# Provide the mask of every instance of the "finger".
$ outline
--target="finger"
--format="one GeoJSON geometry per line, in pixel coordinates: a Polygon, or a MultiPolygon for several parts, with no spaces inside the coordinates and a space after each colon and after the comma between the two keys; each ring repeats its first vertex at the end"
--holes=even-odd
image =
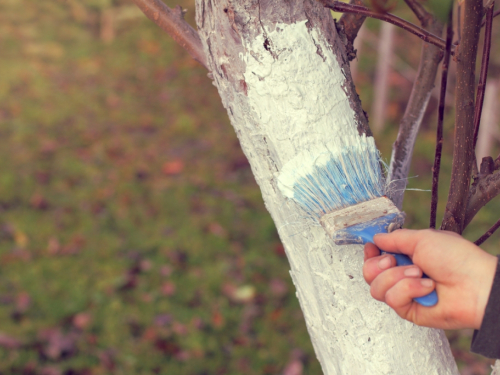
{"type": "Polygon", "coordinates": [[[402,229],[386,234],[378,234],[374,236],[374,243],[381,249],[389,252],[406,254],[412,259],[414,263],[418,264],[420,260],[432,255],[435,248],[446,248],[450,249],[461,246],[459,245],[464,242],[463,238],[453,232],[430,229],[420,230],[414,230],[402,229]]]}
{"type": "Polygon", "coordinates": [[[367,283],[371,284],[372,282],[379,274],[388,269],[396,266],[396,261],[394,257],[390,255],[384,255],[382,256],[378,256],[370,258],[366,260],[363,266],[363,275],[367,283]]]}
{"type": "Polygon", "coordinates": [[[380,255],[380,250],[372,243],[366,243],[364,249],[364,261],[368,260],[367,259],[375,257],[380,255]]]}
{"type": "Polygon", "coordinates": [[[393,252],[401,253],[403,248],[405,250],[405,254],[409,255],[413,253],[414,248],[419,238],[419,231],[406,229],[401,229],[390,233],[381,233],[374,236],[374,242],[377,246],[386,251],[393,252]]]}
{"type": "Polygon", "coordinates": [[[406,278],[419,278],[422,276],[422,272],[417,266],[411,265],[413,266],[394,267],[381,272],[380,275],[375,278],[371,284],[370,290],[372,297],[380,301],[384,302],[387,294],[390,289],[394,287],[397,283],[406,278]]]}
{"type": "Polygon", "coordinates": [[[404,319],[414,322],[415,320],[413,313],[417,307],[422,307],[416,305],[415,298],[425,296],[434,290],[435,284],[433,280],[425,278],[404,278],[397,283],[391,288],[387,292],[385,295],[385,301],[390,307],[394,309],[397,314],[404,319]]]}

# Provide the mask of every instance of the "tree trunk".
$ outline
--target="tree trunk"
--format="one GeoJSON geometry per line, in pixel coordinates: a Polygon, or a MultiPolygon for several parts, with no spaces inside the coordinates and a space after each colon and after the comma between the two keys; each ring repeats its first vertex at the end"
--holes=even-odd
{"type": "Polygon", "coordinates": [[[198,26],[211,74],[262,192],[265,204],[276,224],[291,266],[291,274],[317,356],[325,374],[458,374],[448,343],[442,331],[418,327],[401,319],[385,305],[372,299],[361,272],[363,255],[362,246],[336,246],[326,235],[323,229],[300,215],[297,208],[283,197],[277,187],[276,179],[283,165],[303,150],[311,149],[331,138],[371,133],[353,85],[343,43],[328,12],[313,0],[232,0],[196,0],[198,26]]]}

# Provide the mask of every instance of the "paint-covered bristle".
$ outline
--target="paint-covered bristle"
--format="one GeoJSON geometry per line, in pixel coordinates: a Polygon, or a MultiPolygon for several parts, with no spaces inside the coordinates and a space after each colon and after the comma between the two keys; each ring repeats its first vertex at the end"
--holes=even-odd
{"type": "Polygon", "coordinates": [[[278,179],[278,186],[285,196],[294,200],[309,215],[318,219],[325,214],[384,195],[384,184],[379,162],[379,154],[372,137],[361,136],[347,137],[331,141],[313,150],[304,151],[300,153],[283,167],[278,179]]]}

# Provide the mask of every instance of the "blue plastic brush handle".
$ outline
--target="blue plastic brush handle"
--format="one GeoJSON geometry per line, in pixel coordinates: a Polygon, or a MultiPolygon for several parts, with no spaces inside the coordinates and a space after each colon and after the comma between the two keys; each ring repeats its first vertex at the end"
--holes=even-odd
{"type": "MultiPolygon", "coordinates": [[[[387,233],[387,228],[385,225],[382,229],[380,226],[370,226],[372,227],[367,227],[361,230],[356,233],[362,239],[364,244],[369,243],[367,242],[374,243],[373,238],[375,234],[382,233],[387,233]]],[[[422,306],[431,307],[437,304],[438,298],[436,290],[434,290],[427,295],[420,297],[413,299],[422,306]]],[[[394,256],[396,260],[397,266],[406,266],[414,264],[410,258],[406,255],[380,251],[384,254],[388,254],[394,256]]],[[[423,274],[422,278],[429,278],[427,275],[423,274]]]]}

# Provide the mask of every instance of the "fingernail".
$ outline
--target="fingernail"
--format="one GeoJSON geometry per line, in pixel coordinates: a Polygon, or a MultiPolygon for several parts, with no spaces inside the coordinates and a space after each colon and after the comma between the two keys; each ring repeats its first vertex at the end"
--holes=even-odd
{"type": "Polygon", "coordinates": [[[390,267],[391,265],[391,261],[389,257],[390,256],[387,256],[383,258],[378,262],[378,267],[383,270],[384,270],[390,267]]]}
{"type": "Polygon", "coordinates": [[[420,274],[420,270],[416,267],[413,267],[405,269],[404,274],[404,275],[408,277],[412,277],[419,276],[420,274]]]}
{"type": "Polygon", "coordinates": [[[389,234],[387,233],[377,233],[379,234],[375,234],[374,237],[381,237],[386,236],[389,234]]]}
{"type": "Polygon", "coordinates": [[[421,280],[421,285],[425,287],[432,287],[434,284],[433,280],[424,278],[424,279],[421,280]]]}

